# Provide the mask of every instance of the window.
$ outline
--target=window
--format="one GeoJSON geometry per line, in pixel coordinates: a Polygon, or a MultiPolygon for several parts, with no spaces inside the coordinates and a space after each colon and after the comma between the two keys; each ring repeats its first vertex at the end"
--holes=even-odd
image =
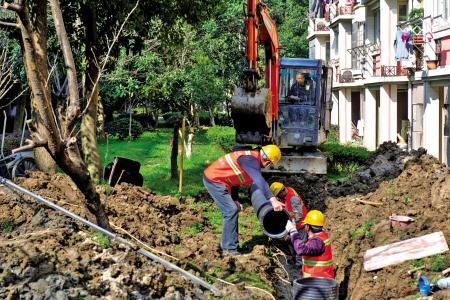
{"type": "Polygon", "coordinates": [[[376,9],[374,12],[374,30],[373,34],[374,38],[374,42],[376,43],[380,41],[380,13],[379,9],[376,9]]]}
{"type": "Polygon", "coordinates": [[[325,58],[328,62],[330,59],[330,43],[328,40],[325,44],[326,50],[325,49],[326,56],[325,54],[325,58]]]}
{"type": "Polygon", "coordinates": [[[434,15],[435,17],[441,15],[443,19],[448,20],[450,20],[450,5],[449,0],[435,0],[434,11],[434,15]]]}
{"type": "Polygon", "coordinates": [[[315,46],[314,41],[310,41],[309,46],[309,58],[313,59],[317,58],[315,56],[315,46]]]}
{"type": "Polygon", "coordinates": [[[407,21],[408,17],[407,12],[407,4],[399,4],[398,13],[398,22],[402,22],[407,21]]]}
{"type": "MultiPolygon", "coordinates": [[[[351,44],[353,49],[357,47],[365,45],[364,44],[364,22],[356,22],[352,24],[352,37],[351,44]]],[[[353,52],[352,55],[352,69],[361,69],[361,65],[360,60],[361,59],[360,55],[357,54],[360,52],[353,52]]]]}
{"type": "Polygon", "coordinates": [[[448,0],[443,0],[443,1],[442,5],[443,3],[442,15],[444,19],[449,20],[450,20],[450,4],[448,0]]]}
{"type": "Polygon", "coordinates": [[[339,42],[339,32],[338,30],[336,31],[335,32],[333,43],[334,54],[334,58],[338,58],[339,54],[339,46],[338,48],[339,42]]]}

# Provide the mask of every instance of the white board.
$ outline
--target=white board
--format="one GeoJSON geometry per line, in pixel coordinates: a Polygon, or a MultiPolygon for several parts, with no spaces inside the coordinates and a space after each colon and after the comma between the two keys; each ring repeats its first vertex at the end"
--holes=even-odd
{"type": "Polygon", "coordinates": [[[442,232],[436,232],[434,233],[411,239],[367,250],[364,256],[364,270],[369,271],[376,270],[391,265],[399,264],[405,261],[418,259],[436,254],[442,253],[448,251],[449,248],[444,235],[442,232]]]}

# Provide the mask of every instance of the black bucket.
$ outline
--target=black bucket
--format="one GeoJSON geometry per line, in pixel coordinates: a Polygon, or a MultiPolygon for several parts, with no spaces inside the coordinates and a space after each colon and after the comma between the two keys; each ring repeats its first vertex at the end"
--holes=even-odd
{"type": "Polygon", "coordinates": [[[307,278],[298,279],[293,282],[292,292],[294,300],[338,300],[338,284],[336,280],[327,278],[309,277],[307,278]]]}
{"type": "Polygon", "coordinates": [[[272,205],[264,196],[260,190],[257,189],[252,192],[251,201],[258,218],[264,234],[269,237],[273,238],[280,239],[284,237],[288,234],[285,229],[287,222],[290,218],[289,214],[285,210],[278,212],[274,211],[272,205]]]}

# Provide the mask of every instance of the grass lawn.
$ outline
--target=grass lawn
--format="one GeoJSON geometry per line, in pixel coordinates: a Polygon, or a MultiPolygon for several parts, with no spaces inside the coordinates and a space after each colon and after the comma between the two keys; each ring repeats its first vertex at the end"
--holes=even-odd
{"type": "MultiPolygon", "coordinates": [[[[159,194],[170,195],[179,195],[178,190],[178,180],[172,180],[170,177],[170,157],[171,151],[170,140],[172,136],[172,129],[159,129],[154,131],[144,133],[139,139],[129,142],[111,138],[109,140],[109,145],[104,141],[99,142],[99,147],[102,160],[104,165],[112,161],[115,156],[121,156],[141,162],[141,173],[144,178],[144,185],[159,194]]],[[[202,181],[203,171],[206,166],[225,153],[218,145],[212,144],[208,139],[205,131],[200,131],[195,134],[193,145],[193,152],[190,159],[185,159],[183,187],[183,195],[196,195],[203,186],[202,181]]]]}

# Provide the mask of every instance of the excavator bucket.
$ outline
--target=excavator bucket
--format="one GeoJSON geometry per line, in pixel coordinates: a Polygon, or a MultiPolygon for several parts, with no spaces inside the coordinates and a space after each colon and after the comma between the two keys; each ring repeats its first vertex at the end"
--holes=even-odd
{"type": "Polygon", "coordinates": [[[247,93],[244,88],[237,87],[232,98],[231,109],[231,114],[236,132],[236,141],[239,143],[246,143],[261,144],[263,141],[268,139],[271,131],[271,94],[269,89],[262,88],[253,93],[247,93]]]}

